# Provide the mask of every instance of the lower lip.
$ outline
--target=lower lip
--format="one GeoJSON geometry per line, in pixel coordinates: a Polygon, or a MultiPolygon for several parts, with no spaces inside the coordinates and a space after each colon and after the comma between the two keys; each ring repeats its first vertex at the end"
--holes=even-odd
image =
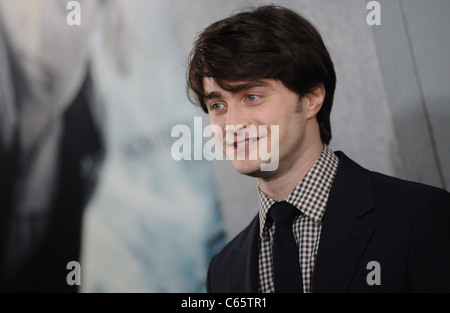
{"type": "Polygon", "coordinates": [[[249,144],[242,147],[238,147],[233,144],[234,151],[236,152],[247,151],[251,149],[255,146],[256,146],[259,141],[264,138],[257,138],[259,139],[255,140],[249,144]]]}

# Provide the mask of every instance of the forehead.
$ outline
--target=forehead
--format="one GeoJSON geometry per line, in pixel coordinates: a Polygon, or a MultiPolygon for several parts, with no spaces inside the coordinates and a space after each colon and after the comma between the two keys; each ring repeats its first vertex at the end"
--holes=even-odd
{"type": "Polygon", "coordinates": [[[219,88],[221,89],[219,85],[217,84],[215,79],[211,77],[207,77],[203,78],[203,86],[205,93],[207,93],[215,89],[219,88]]]}
{"type": "Polygon", "coordinates": [[[203,80],[203,86],[205,94],[207,94],[213,91],[217,92],[218,91],[225,91],[231,93],[236,93],[256,87],[268,87],[272,88],[276,85],[276,81],[272,79],[267,79],[251,80],[243,81],[227,82],[221,81],[219,84],[214,78],[210,77],[205,77],[203,80]]]}

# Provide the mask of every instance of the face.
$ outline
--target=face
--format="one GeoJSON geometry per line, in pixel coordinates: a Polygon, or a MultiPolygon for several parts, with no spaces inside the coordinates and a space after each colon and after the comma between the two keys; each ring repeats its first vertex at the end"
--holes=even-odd
{"type": "Polygon", "coordinates": [[[204,78],[205,102],[208,109],[211,124],[219,127],[222,131],[216,139],[228,158],[239,173],[256,177],[269,178],[279,175],[292,168],[293,164],[298,160],[302,152],[303,142],[307,118],[303,113],[303,102],[296,93],[289,90],[282,82],[271,79],[264,79],[257,81],[231,83],[232,91],[223,90],[212,78],[204,78]],[[274,170],[262,170],[262,165],[270,162],[267,157],[262,155],[260,151],[267,151],[271,156],[271,160],[277,157],[279,162],[274,170]]]}

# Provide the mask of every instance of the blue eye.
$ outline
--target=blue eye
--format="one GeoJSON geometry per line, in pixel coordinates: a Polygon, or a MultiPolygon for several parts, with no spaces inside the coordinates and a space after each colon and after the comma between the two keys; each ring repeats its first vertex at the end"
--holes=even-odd
{"type": "Polygon", "coordinates": [[[217,112],[221,110],[222,108],[223,110],[224,105],[220,103],[212,103],[209,107],[211,111],[217,112]]]}
{"type": "Polygon", "coordinates": [[[252,102],[258,100],[259,97],[257,95],[251,94],[247,96],[247,100],[252,102]]]}

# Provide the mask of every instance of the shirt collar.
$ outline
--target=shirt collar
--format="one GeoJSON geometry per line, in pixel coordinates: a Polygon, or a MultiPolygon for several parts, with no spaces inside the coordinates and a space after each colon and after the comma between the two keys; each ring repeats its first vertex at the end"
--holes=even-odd
{"type": "MultiPolygon", "coordinates": [[[[320,223],[324,214],[329,192],[336,172],[339,159],[328,146],[324,144],[323,149],[321,154],[313,166],[285,200],[299,209],[304,214],[316,222],[320,223]]],[[[262,238],[268,211],[276,201],[265,194],[258,186],[259,211],[260,227],[260,235],[262,238]]]]}

